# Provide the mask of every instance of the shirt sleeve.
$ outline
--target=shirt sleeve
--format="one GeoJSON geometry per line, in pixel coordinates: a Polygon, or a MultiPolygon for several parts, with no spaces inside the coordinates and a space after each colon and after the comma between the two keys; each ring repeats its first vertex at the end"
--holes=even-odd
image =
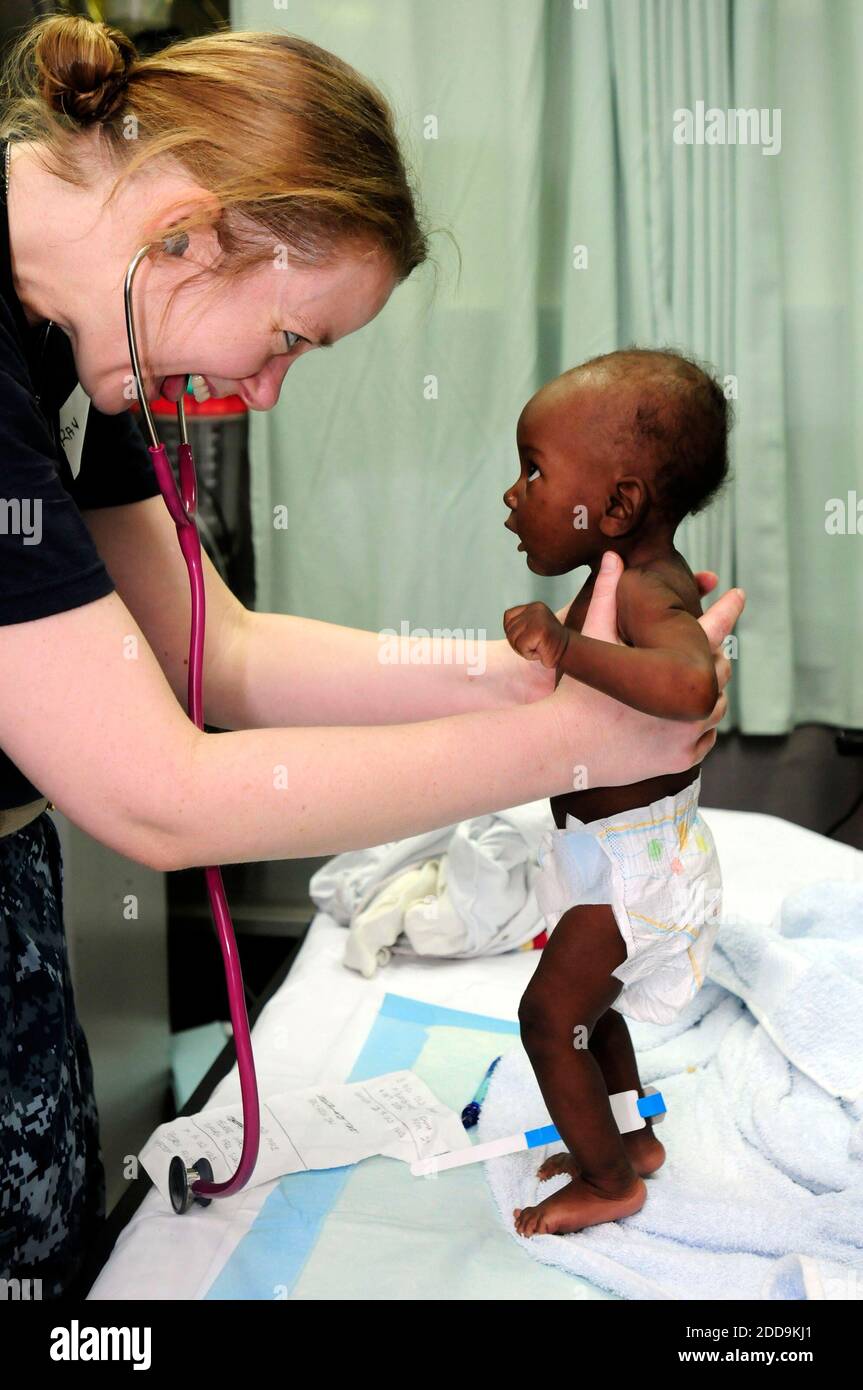
{"type": "MultiPolygon", "coordinates": [[[[6,328],[0,322],[0,626],[37,619],[86,604],[112,592],[115,587],[75,502],[60,480],[50,433],[33,397],[25,365],[6,328]]],[[[122,473],[122,461],[117,459],[117,472],[122,473]]]]}

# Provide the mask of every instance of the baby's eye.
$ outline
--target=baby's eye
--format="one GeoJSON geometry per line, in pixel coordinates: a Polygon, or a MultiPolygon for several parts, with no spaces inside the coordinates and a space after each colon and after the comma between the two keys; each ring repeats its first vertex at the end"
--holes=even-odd
{"type": "Polygon", "coordinates": [[[294,333],[289,330],[283,330],[288,351],[293,351],[299,342],[304,341],[301,335],[294,333]]]}
{"type": "Polygon", "coordinates": [[[531,476],[531,470],[536,470],[537,477],[539,475],[540,471],[538,467],[535,463],[529,463],[527,466],[527,481],[529,482],[534,480],[531,476]]]}

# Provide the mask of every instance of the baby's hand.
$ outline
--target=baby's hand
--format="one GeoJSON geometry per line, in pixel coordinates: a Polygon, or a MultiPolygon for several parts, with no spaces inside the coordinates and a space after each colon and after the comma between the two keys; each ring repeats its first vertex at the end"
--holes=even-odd
{"type": "Polygon", "coordinates": [[[528,660],[539,660],[545,667],[557,667],[568,644],[569,637],[568,631],[553,612],[544,603],[538,601],[510,608],[504,613],[503,624],[507,640],[516,653],[528,660]]]}

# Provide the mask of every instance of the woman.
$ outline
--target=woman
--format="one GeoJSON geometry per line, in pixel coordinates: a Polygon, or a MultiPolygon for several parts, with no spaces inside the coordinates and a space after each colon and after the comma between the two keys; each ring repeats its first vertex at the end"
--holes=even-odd
{"type": "MultiPolygon", "coordinates": [[[[104,1201],[90,1061],[74,1008],[62,923],[62,865],[46,797],[102,844],[155,869],[327,854],[388,841],[570,789],[575,764],[606,786],[692,766],[711,748],[726,696],[706,722],[669,724],[640,715],[576,683],[516,657],[504,640],[487,644],[484,675],[470,679],[451,664],[381,665],[376,634],[294,617],[245,611],[206,561],[208,634],[205,658],[206,721],[228,733],[204,735],[184,715],[189,598],[185,567],[145,449],[127,409],[132,392],[121,288],[127,264],[139,246],[185,229],[189,247],[179,259],[155,248],[135,276],[135,304],[149,392],[178,399],[187,373],[202,374],[212,394],[240,393],[253,410],[273,407],[290,365],[303,353],[362,328],[428,253],[387,106],[374,88],[338,58],[287,34],[221,33],[180,43],[140,62],[123,34],[76,17],[53,17],[28,29],[10,59],[0,125],[8,183],[0,224],[0,486],[8,525],[0,527],[0,1036],[0,1275],[42,1279],[44,1298],[69,1291],[104,1201]]],[[[743,606],[733,590],[702,619],[715,654],[720,691],[730,674],[720,647],[743,606]]],[[[615,563],[595,592],[585,631],[615,642],[615,563]]]]}

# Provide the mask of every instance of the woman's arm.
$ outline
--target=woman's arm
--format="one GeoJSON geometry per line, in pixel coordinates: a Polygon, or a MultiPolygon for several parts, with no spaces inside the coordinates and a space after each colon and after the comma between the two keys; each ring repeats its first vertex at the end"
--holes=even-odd
{"type": "MultiPolygon", "coordinates": [[[[419,639],[408,651],[422,660],[385,664],[379,660],[384,648],[377,633],[307,618],[250,612],[231,593],[204,552],[203,558],[207,612],[204,678],[205,718],[208,725],[227,730],[281,727],[386,724],[403,723],[530,704],[552,693],[555,674],[516,655],[504,639],[459,645],[454,638],[435,658],[434,639],[419,639]]],[[[86,511],[83,515],[125,605],[137,621],[177,697],[185,709],[190,608],[189,584],[174,525],[160,496],[131,505],[86,511]]],[[[700,576],[702,594],[714,586],[716,576],[700,576]]]]}
{"type": "MultiPolygon", "coordinates": [[[[378,658],[384,650],[379,634],[315,620],[244,611],[230,661],[222,664],[225,671],[218,706],[219,718],[208,721],[222,728],[239,729],[314,723],[318,725],[404,723],[462,713],[503,709],[532,703],[554,692],[554,672],[518,657],[505,639],[481,641],[460,651],[455,640],[449,645],[449,656],[461,658],[458,665],[435,659],[433,639],[418,639],[410,645],[417,663],[383,664],[378,658]],[[337,672],[350,673],[338,680],[337,672]]],[[[696,576],[702,594],[712,591],[718,581],[712,571],[696,576]]],[[[569,603],[557,613],[561,621],[567,614],[569,603]]]]}
{"type": "MultiPolygon", "coordinates": [[[[207,613],[204,680],[205,722],[220,729],[246,729],[278,726],[399,723],[526,703],[551,691],[521,661],[515,660],[505,640],[457,643],[456,636],[435,655],[433,639],[412,642],[406,651],[415,660],[384,664],[378,657],[387,653],[377,633],[301,617],[250,612],[233,596],[204,552],[203,559],[207,613]]],[[[138,622],[179,700],[185,705],[190,604],[188,577],[173,523],[160,496],[137,503],[83,512],[84,518],[121,598],[138,622]]]]}
{"type": "MultiPolygon", "coordinates": [[[[241,731],[198,738],[193,781],[207,821],[200,827],[182,806],[177,842],[185,846],[178,867],[208,863],[204,846],[216,842],[221,860],[241,862],[249,859],[320,855],[383,843],[511,806],[572,791],[575,771],[587,771],[589,785],[620,785],[691,767],[709,753],[728,704],[724,691],[732,667],[720,649],[745,604],[741,590],[724,595],[699,621],[713,652],[719,698],[708,718],[689,722],[661,720],[635,711],[565,676],[554,693],[528,705],[381,727],[241,731]],[[217,807],[224,787],[252,787],[259,801],[254,831],[229,824],[217,807]],[[284,752],[276,772],[286,774],[284,790],[273,790],[273,748],[284,752]]],[[[583,628],[595,639],[616,640],[616,589],[621,570],[619,561],[598,577],[583,628]]]]}
{"type": "MultiPolygon", "coordinates": [[[[207,699],[207,720],[221,728],[259,728],[305,724],[391,724],[529,705],[554,690],[554,673],[515,654],[508,641],[444,642],[435,653],[435,638],[412,638],[402,646],[398,662],[381,658],[391,656],[391,645],[376,632],[275,613],[253,613],[245,609],[232,641],[231,657],[221,662],[222,676],[218,704],[207,699]]],[[[699,588],[704,595],[717,584],[715,574],[704,574],[699,588]]],[[[566,617],[568,605],[558,615],[566,617]]]]}
{"type": "Polygon", "coordinates": [[[230,683],[225,683],[219,704],[219,728],[248,729],[279,725],[383,725],[506,708],[547,693],[508,661],[506,641],[441,639],[430,637],[395,639],[373,632],[307,618],[245,611],[239,632],[233,642],[230,683]]]}
{"type": "Polygon", "coordinates": [[[589,763],[593,781],[617,784],[687,767],[707,752],[724,705],[724,694],[709,721],[676,725],[637,714],[565,678],[553,695],[526,706],[383,727],[271,728],[214,734],[200,733],[188,720],[137,623],[116,592],[87,605],[35,621],[0,628],[0,745],[36,786],[79,826],[108,846],[140,862],[162,869],[276,858],[325,855],[388,841],[571,789],[572,766],[589,763]]]}
{"type": "Polygon", "coordinates": [[[16,677],[0,681],[0,745],[33,782],[73,821],[105,844],[134,859],[161,868],[328,854],[399,838],[564,788],[568,761],[559,711],[534,707],[384,727],[276,728],[214,734],[200,733],[186,718],[142,632],[116,592],[92,603],[28,623],[0,627],[0,668],[16,677]]]}

